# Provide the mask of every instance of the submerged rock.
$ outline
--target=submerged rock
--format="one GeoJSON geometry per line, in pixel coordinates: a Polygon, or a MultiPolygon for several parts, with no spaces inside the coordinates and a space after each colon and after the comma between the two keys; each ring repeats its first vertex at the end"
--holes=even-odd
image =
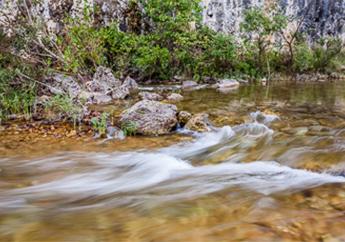
{"type": "Polygon", "coordinates": [[[140,92],[139,95],[141,99],[146,100],[159,101],[163,100],[163,97],[160,95],[156,93],[150,92],[140,92]]]}
{"type": "Polygon", "coordinates": [[[170,94],[167,98],[167,100],[174,102],[178,102],[183,100],[184,98],[183,96],[177,93],[174,93],[170,94]]]}
{"type": "Polygon", "coordinates": [[[116,79],[112,73],[111,69],[101,66],[100,65],[97,69],[92,81],[87,82],[86,84],[88,91],[93,92],[97,92],[102,93],[107,95],[111,94],[112,90],[117,88],[121,86],[121,84],[120,80],[116,79]]]}
{"type": "Polygon", "coordinates": [[[144,135],[159,135],[168,134],[177,124],[177,106],[169,104],[164,104],[156,101],[144,100],[137,103],[130,108],[124,111],[121,115],[120,122],[122,126],[124,126],[129,123],[134,124],[136,129],[136,133],[144,135]]]}
{"type": "Polygon", "coordinates": [[[204,113],[200,113],[195,115],[186,123],[185,128],[193,131],[202,132],[206,132],[211,130],[210,127],[210,123],[208,119],[208,114],[204,113]]]}
{"type": "Polygon", "coordinates": [[[192,114],[188,113],[190,112],[185,111],[181,111],[178,113],[177,120],[178,118],[178,123],[182,126],[183,126],[192,118],[192,114]]]}

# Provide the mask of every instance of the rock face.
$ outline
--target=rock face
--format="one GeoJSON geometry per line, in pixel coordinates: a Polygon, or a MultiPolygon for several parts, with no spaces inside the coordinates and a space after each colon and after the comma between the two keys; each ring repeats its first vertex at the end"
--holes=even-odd
{"type": "Polygon", "coordinates": [[[165,104],[155,101],[144,100],[137,103],[130,108],[124,111],[121,115],[120,121],[121,125],[125,125],[129,123],[135,124],[136,128],[136,133],[144,135],[159,135],[168,134],[177,124],[177,106],[169,104],[165,104]]]}
{"type": "MultiPolygon", "coordinates": [[[[286,15],[294,19],[303,19],[301,30],[306,33],[312,39],[328,35],[341,37],[345,42],[345,0],[281,0],[277,1],[269,0],[202,0],[201,4],[203,8],[202,17],[203,24],[208,26],[215,31],[235,34],[239,32],[240,28],[240,24],[243,19],[243,15],[246,10],[253,7],[257,7],[267,9],[271,6],[276,4],[278,8],[286,15]]],[[[131,22],[131,18],[129,6],[129,0],[42,0],[32,4],[30,9],[33,15],[41,18],[51,32],[58,33],[62,28],[63,20],[67,16],[83,18],[85,7],[100,9],[96,14],[91,16],[95,23],[107,26],[112,22],[117,21],[121,30],[126,30],[130,27],[128,23],[131,22]]],[[[2,14],[0,16],[0,26],[4,27],[6,32],[11,31],[11,27],[20,16],[20,12],[19,1],[7,0],[0,0],[0,9],[2,14]]],[[[141,23],[137,23],[138,32],[142,28],[141,23]]],[[[297,22],[291,24],[288,29],[296,26],[297,22]]],[[[143,8],[139,5],[139,12],[143,8]]]]}
{"type": "Polygon", "coordinates": [[[200,113],[195,115],[186,123],[185,128],[194,131],[201,132],[205,132],[210,131],[210,124],[208,120],[208,114],[204,113],[200,113]]]}
{"type": "MultiPolygon", "coordinates": [[[[321,36],[330,35],[340,36],[345,41],[345,0],[304,0],[300,1],[294,0],[282,0],[278,1],[266,0],[203,0],[202,4],[205,10],[203,12],[203,23],[216,31],[228,33],[235,33],[239,32],[240,24],[243,19],[243,14],[248,8],[257,7],[267,9],[276,3],[279,9],[281,9],[284,14],[288,16],[298,17],[303,20],[301,30],[309,35],[313,39],[321,36]]],[[[296,24],[294,22],[291,27],[296,24]]]]}

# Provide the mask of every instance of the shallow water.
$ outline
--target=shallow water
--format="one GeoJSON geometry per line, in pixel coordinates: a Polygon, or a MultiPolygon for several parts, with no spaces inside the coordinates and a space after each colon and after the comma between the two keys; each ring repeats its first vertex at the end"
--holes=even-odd
{"type": "MultiPolygon", "coordinates": [[[[47,138],[28,143],[23,132],[15,135],[0,131],[1,144],[0,159],[0,241],[345,241],[345,85],[341,83],[329,83],[295,86],[282,84],[270,87],[245,86],[231,93],[221,94],[213,90],[201,90],[184,94],[185,98],[178,108],[196,113],[207,111],[214,126],[212,132],[202,134],[192,133],[181,130],[172,135],[157,137],[132,137],[123,141],[83,139],[62,139],[47,138]]],[[[118,107],[109,106],[103,108],[118,113],[118,107]]]]}

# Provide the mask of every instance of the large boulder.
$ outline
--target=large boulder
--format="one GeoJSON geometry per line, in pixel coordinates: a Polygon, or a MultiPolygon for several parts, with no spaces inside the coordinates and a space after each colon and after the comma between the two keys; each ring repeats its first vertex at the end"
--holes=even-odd
{"type": "Polygon", "coordinates": [[[86,84],[88,91],[92,92],[96,92],[108,95],[109,94],[111,94],[112,90],[117,88],[121,86],[121,84],[120,80],[116,79],[112,73],[111,69],[101,66],[100,65],[97,69],[92,81],[87,82],[86,84]]]}
{"type": "Polygon", "coordinates": [[[125,126],[128,124],[133,124],[136,129],[136,133],[144,135],[159,135],[168,134],[177,124],[177,106],[169,104],[164,104],[156,101],[144,100],[137,103],[133,106],[122,113],[120,118],[120,122],[121,126],[125,126]]]}

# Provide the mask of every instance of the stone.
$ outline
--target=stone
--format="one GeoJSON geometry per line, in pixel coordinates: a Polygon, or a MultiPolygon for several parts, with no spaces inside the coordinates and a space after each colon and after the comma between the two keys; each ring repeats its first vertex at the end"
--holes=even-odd
{"type": "Polygon", "coordinates": [[[106,95],[111,94],[112,90],[117,88],[121,86],[121,82],[117,79],[116,79],[112,73],[111,69],[101,66],[100,65],[97,69],[92,81],[87,82],[86,84],[88,91],[93,92],[97,92],[101,93],[106,94],[106,95]]]}
{"type": "Polygon", "coordinates": [[[208,114],[204,113],[200,113],[195,115],[186,123],[185,128],[193,131],[202,132],[206,132],[211,130],[210,128],[210,124],[208,118],[208,114]]]}
{"type": "Polygon", "coordinates": [[[184,98],[183,96],[177,93],[174,93],[170,94],[167,98],[167,100],[174,102],[179,102],[183,100],[184,98]]]}
{"type": "Polygon", "coordinates": [[[192,114],[188,113],[190,112],[185,111],[181,111],[178,113],[177,120],[178,118],[178,123],[182,126],[183,126],[192,118],[192,114]]]}
{"type": "Polygon", "coordinates": [[[182,89],[193,89],[197,87],[198,87],[198,83],[194,81],[184,81],[182,84],[182,89]]]}
{"type": "Polygon", "coordinates": [[[123,85],[115,89],[113,89],[111,95],[113,99],[123,99],[127,98],[130,94],[130,91],[128,87],[123,85]]]}
{"type": "Polygon", "coordinates": [[[70,76],[58,73],[55,73],[48,77],[47,76],[48,89],[51,94],[58,95],[67,95],[73,99],[79,95],[82,89],[78,82],[72,77],[70,76]]]}
{"type": "Polygon", "coordinates": [[[177,106],[170,104],[166,104],[155,101],[144,100],[137,103],[130,108],[126,110],[121,114],[120,118],[120,122],[121,126],[130,123],[134,123],[136,127],[136,133],[144,135],[161,135],[170,133],[173,128],[177,125],[177,106]]]}
{"type": "Polygon", "coordinates": [[[93,103],[96,104],[106,104],[111,102],[112,101],[112,97],[111,96],[100,93],[95,93],[93,96],[93,103]]]}
{"type": "Polygon", "coordinates": [[[137,92],[139,88],[139,87],[136,81],[130,77],[128,76],[125,80],[122,85],[123,86],[127,87],[130,93],[137,92]]]}
{"type": "Polygon", "coordinates": [[[222,79],[224,80],[219,80],[216,85],[216,88],[219,90],[224,90],[235,89],[239,88],[240,84],[237,80],[229,79],[222,79]]]}
{"type": "Polygon", "coordinates": [[[124,140],[125,138],[124,132],[120,129],[116,127],[110,126],[108,126],[107,129],[107,137],[110,138],[118,140],[124,140]]]}
{"type": "Polygon", "coordinates": [[[146,100],[159,101],[163,100],[163,97],[160,95],[156,93],[150,92],[140,92],[139,95],[141,99],[146,100]]]}

